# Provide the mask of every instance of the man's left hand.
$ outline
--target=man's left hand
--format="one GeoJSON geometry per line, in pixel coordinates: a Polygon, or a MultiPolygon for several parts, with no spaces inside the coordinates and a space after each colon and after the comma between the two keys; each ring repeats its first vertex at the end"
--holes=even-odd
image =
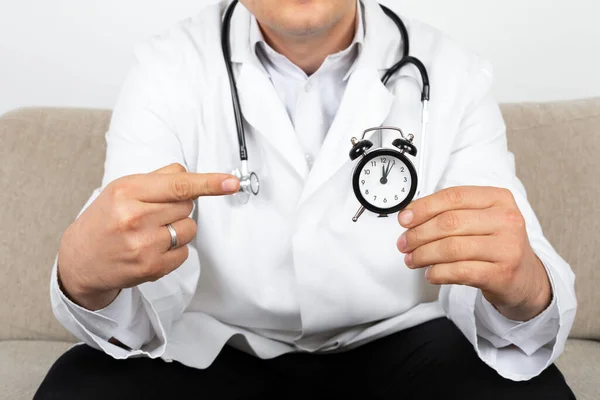
{"type": "Polygon", "coordinates": [[[535,254],[528,240],[525,222],[512,194],[509,190],[491,187],[465,187],[446,189],[415,201],[399,214],[399,223],[408,230],[398,239],[398,249],[405,254],[406,265],[412,269],[430,267],[425,275],[430,283],[440,285],[448,284],[465,285],[481,289],[483,295],[498,311],[511,320],[524,321],[532,319],[549,306],[552,298],[552,290],[546,270],[535,254]]]}

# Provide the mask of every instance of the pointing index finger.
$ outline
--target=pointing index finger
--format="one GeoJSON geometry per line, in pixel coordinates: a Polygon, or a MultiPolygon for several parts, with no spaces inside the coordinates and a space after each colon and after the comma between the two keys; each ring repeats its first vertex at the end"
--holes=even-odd
{"type": "Polygon", "coordinates": [[[453,187],[442,190],[431,195],[417,200],[412,203],[408,206],[400,213],[398,218],[401,225],[406,228],[412,228],[421,224],[440,214],[451,210],[472,209],[485,209],[504,202],[508,203],[512,196],[508,190],[494,187],[466,186],[461,187],[453,187]]]}
{"type": "Polygon", "coordinates": [[[215,196],[230,195],[235,193],[239,190],[240,184],[237,178],[229,174],[211,173],[199,173],[179,172],[181,173],[159,174],[147,174],[140,182],[140,187],[138,187],[139,199],[140,201],[152,203],[160,203],[177,202],[196,199],[203,196],[215,196]]]}

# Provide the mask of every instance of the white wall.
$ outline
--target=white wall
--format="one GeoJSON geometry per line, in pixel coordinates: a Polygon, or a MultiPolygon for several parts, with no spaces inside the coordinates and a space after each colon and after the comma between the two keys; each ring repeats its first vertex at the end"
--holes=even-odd
{"type": "MultiPolygon", "coordinates": [[[[178,20],[194,14],[207,0],[102,0],[97,1],[65,0],[0,0],[0,113],[19,106],[46,105],[112,108],[128,66],[133,45],[178,20]]],[[[499,101],[544,100],[564,99],[600,95],[600,24],[596,23],[600,12],[600,0],[386,0],[387,4],[396,2],[395,8],[432,24],[491,60],[496,70],[496,93],[499,101]]]]}

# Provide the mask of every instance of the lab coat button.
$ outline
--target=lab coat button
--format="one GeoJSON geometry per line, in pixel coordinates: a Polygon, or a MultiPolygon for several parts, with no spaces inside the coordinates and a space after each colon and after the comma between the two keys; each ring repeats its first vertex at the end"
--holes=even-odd
{"type": "Polygon", "coordinates": [[[305,159],[307,163],[309,169],[312,169],[313,163],[314,165],[314,160],[312,156],[313,155],[307,154],[305,155],[305,159]]]}

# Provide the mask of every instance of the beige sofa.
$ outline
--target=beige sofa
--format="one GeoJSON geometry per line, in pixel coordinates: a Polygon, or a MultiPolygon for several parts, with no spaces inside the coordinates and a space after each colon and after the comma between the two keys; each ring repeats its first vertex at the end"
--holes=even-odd
{"type": "MultiPolygon", "coordinates": [[[[75,216],[101,179],[105,148],[104,135],[109,123],[110,111],[74,109],[21,109],[0,117],[0,306],[0,399],[30,399],[52,363],[72,345],[73,339],[54,319],[49,302],[48,285],[50,271],[61,234],[75,216]]],[[[579,398],[585,400],[600,399],[600,232],[600,98],[561,103],[505,105],[503,109],[509,129],[510,146],[516,157],[518,170],[549,239],[577,272],[577,288],[579,303],[577,319],[565,352],[558,363],[579,398]]]]}

